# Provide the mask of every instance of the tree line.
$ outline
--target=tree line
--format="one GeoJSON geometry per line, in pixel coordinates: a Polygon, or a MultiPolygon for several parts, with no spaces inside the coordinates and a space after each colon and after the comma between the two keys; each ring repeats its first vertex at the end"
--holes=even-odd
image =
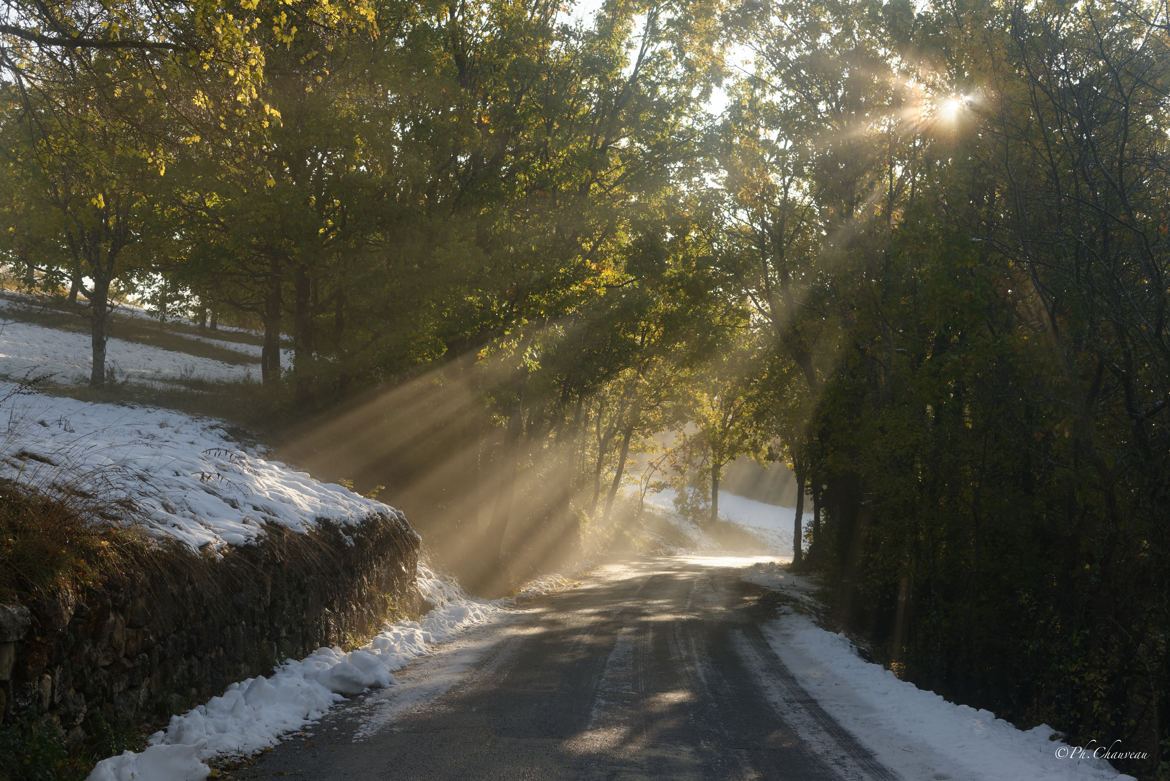
{"type": "Polygon", "coordinates": [[[0,30],[4,259],[39,284],[88,299],[93,331],[93,385],[105,382],[106,304],[112,284],[151,297],[157,306],[254,325],[265,332],[263,381],[308,410],[416,379],[466,388],[473,402],[445,442],[477,442],[460,466],[474,495],[499,486],[474,511],[493,568],[548,528],[567,534],[614,519],[636,465],[674,474],[682,500],[716,520],[722,470],[739,455],[788,461],[803,488],[795,518],[797,563],[826,573],[841,621],[865,632],[899,675],[1028,725],[1045,722],[1084,738],[1118,737],[1152,757],[1138,772],[1165,775],[1170,677],[1166,507],[1170,498],[1170,340],[1167,336],[1170,22],[1160,2],[894,0],[606,2],[582,19],[545,0],[331,3],[326,0],[93,0],[56,4],[10,0],[0,30]],[[281,335],[292,337],[293,365],[281,366],[281,335]],[[652,437],[676,432],[668,451],[652,437]]]}

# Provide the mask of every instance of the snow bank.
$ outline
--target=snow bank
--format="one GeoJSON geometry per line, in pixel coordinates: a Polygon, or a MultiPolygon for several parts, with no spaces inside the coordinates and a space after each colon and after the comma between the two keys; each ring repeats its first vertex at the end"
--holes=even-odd
{"type": "Polygon", "coordinates": [[[220,755],[249,755],[276,743],[280,736],[320,719],[332,705],[347,696],[394,684],[392,672],[470,627],[488,622],[507,611],[507,601],[486,602],[469,597],[458,585],[420,564],[418,585],[425,599],[436,606],[420,620],[390,623],[368,644],[347,654],[336,648],[322,648],[302,660],[287,660],[270,676],[252,678],[229,686],[225,693],[183,714],[173,716],[167,728],[152,735],[144,752],[126,752],[98,763],[89,776],[89,781],[196,781],[210,775],[206,761],[220,755]]]}
{"type": "MultiPolygon", "coordinates": [[[[1091,758],[1092,746],[1082,759],[1075,748],[1050,739],[1054,731],[1045,724],[1024,732],[986,710],[951,703],[937,694],[901,680],[882,666],[864,661],[846,636],[819,629],[809,618],[790,610],[763,627],[770,646],[807,691],[829,714],[870,749],[877,760],[907,778],[998,779],[1014,778],[1047,781],[1127,778],[1103,761],[1091,758]]],[[[811,599],[811,584],[772,563],[750,567],[744,579],[803,600],[811,599]]]]}
{"type": "MultiPolygon", "coordinates": [[[[337,484],[322,484],[308,475],[244,449],[216,422],[156,408],[92,403],[34,393],[9,398],[0,408],[7,430],[0,429],[0,476],[44,490],[66,485],[91,492],[105,501],[129,503],[137,521],[150,534],[177,539],[194,549],[251,543],[262,535],[264,523],[276,523],[304,533],[324,518],[344,525],[357,523],[375,514],[400,514],[391,507],[360,496],[337,484]]],[[[16,389],[14,385],[0,381],[0,400],[16,389]]]]}

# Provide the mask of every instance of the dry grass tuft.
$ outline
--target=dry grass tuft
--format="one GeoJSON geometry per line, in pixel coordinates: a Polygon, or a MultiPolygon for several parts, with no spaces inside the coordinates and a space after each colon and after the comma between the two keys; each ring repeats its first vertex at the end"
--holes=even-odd
{"type": "Polygon", "coordinates": [[[92,500],[79,497],[76,503],[60,496],[46,496],[7,480],[0,480],[0,602],[23,601],[58,588],[69,588],[93,582],[109,572],[120,570],[130,552],[148,544],[139,532],[110,523],[92,500]]]}

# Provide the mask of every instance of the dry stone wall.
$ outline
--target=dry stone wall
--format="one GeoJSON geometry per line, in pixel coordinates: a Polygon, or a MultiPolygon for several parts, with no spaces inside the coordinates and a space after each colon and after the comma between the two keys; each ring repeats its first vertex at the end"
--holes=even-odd
{"type": "Polygon", "coordinates": [[[272,525],[258,544],[230,548],[221,557],[199,556],[180,546],[144,549],[124,572],[77,590],[61,590],[26,605],[0,605],[0,714],[5,724],[21,723],[58,732],[70,743],[81,742],[113,724],[123,729],[162,727],[170,716],[223,691],[230,682],[269,672],[277,661],[303,656],[322,646],[343,644],[374,633],[389,614],[416,615],[420,604],[415,582],[420,540],[400,513],[392,511],[344,528],[324,521],[314,533],[302,534],[272,525]]]}

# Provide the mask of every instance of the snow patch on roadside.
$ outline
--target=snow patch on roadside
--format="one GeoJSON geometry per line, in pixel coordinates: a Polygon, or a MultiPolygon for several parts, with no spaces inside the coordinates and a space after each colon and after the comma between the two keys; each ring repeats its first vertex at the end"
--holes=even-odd
{"type": "MultiPolygon", "coordinates": [[[[1054,731],[1044,724],[1024,732],[986,710],[954,704],[937,694],[901,680],[880,665],[864,661],[846,636],[821,629],[806,617],[787,608],[781,617],[763,626],[769,645],[820,706],[871,750],[877,761],[908,778],[994,779],[1025,778],[1043,781],[1126,778],[1102,760],[1066,758],[1073,747],[1049,739],[1054,731]]],[[[748,569],[744,580],[781,592],[802,603],[812,599],[812,585],[774,564],[758,564],[748,569]]]]}
{"type": "Polygon", "coordinates": [[[167,728],[151,736],[144,752],[126,752],[98,763],[89,776],[89,781],[200,781],[211,773],[206,761],[218,756],[247,756],[275,744],[281,736],[317,720],[346,696],[394,684],[393,672],[469,628],[495,620],[509,611],[505,600],[490,602],[469,597],[455,582],[419,564],[418,587],[426,600],[436,606],[419,620],[390,623],[364,647],[346,653],[337,648],[321,648],[302,660],[287,660],[269,676],[260,676],[230,685],[223,694],[183,714],[173,716],[167,728]]]}
{"type": "Polygon", "coordinates": [[[800,576],[791,573],[786,565],[775,561],[755,562],[745,570],[741,580],[772,590],[783,593],[810,613],[816,615],[821,613],[823,606],[815,595],[816,589],[810,581],[800,576]]]}
{"type": "MultiPolygon", "coordinates": [[[[389,514],[405,526],[405,518],[395,509],[356,494],[341,485],[320,483],[310,476],[243,448],[216,422],[158,408],[92,403],[31,393],[12,396],[3,402],[0,435],[0,477],[47,492],[60,489],[83,490],[111,503],[130,504],[141,526],[154,536],[175,538],[195,550],[252,543],[264,534],[264,523],[276,523],[304,533],[324,518],[348,526],[375,515],[389,514]]],[[[0,381],[0,400],[17,390],[15,385],[0,381]]]]}

